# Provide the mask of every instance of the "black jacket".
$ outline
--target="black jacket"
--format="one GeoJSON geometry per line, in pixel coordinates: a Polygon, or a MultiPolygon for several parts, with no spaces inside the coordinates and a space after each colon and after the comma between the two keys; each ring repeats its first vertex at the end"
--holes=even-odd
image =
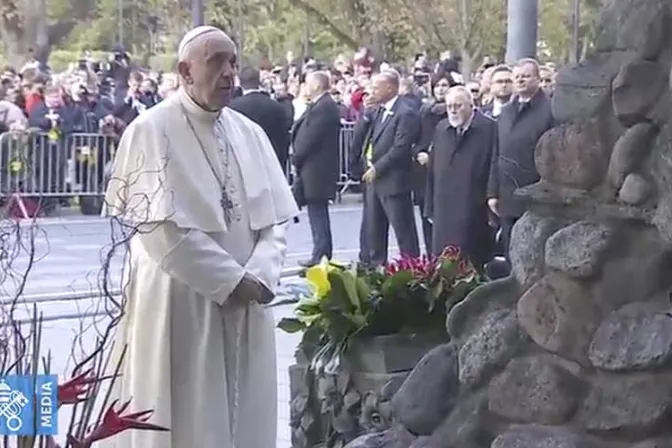
{"type": "Polygon", "coordinates": [[[267,93],[259,91],[255,91],[243,95],[233,99],[229,106],[247,117],[256,123],[264,130],[273,146],[280,164],[284,171],[286,170],[289,150],[290,134],[292,120],[288,116],[284,107],[276,101],[271,98],[267,93]]]}
{"type": "Polygon", "coordinates": [[[296,122],[293,133],[293,162],[302,186],[304,195],[307,202],[316,201],[323,201],[335,199],[339,177],[339,150],[341,125],[339,108],[329,94],[325,94],[306,109],[305,113],[296,122]]]}
{"type": "Polygon", "coordinates": [[[498,149],[493,165],[488,187],[488,196],[498,198],[500,215],[506,217],[521,217],[525,210],[525,206],[513,196],[515,189],[535,183],[540,177],[536,169],[534,158],[535,147],[541,135],[554,126],[554,122],[549,99],[540,89],[524,107],[521,112],[518,98],[514,98],[509,104],[504,107],[497,121],[498,133],[498,149]]]}

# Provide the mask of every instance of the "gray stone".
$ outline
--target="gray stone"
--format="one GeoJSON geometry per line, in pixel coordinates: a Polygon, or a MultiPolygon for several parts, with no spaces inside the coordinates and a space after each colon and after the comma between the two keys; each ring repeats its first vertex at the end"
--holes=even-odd
{"type": "Polygon", "coordinates": [[[545,241],[556,231],[563,226],[563,223],[553,218],[538,215],[528,210],[515,224],[512,231],[510,246],[510,259],[513,275],[523,288],[528,288],[543,276],[545,241]]]}
{"type": "Polygon", "coordinates": [[[567,65],[559,69],[556,78],[556,88],[552,100],[552,109],[554,118],[560,122],[578,122],[594,117],[607,109],[611,108],[611,83],[622,65],[628,63],[635,57],[634,53],[623,52],[619,53],[599,53],[578,65],[567,65]]]}
{"type": "Polygon", "coordinates": [[[660,198],[653,220],[653,224],[657,227],[663,240],[672,246],[672,192],[660,198]]]}
{"type": "Polygon", "coordinates": [[[596,446],[584,437],[569,430],[569,429],[535,425],[522,425],[520,426],[515,426],[499,436],[492,444],[490,448],[596,448],[596,446]]]}
{"type": "Polygon", "coordinates": [[[504,308],[509,308],[515,305],[521,293],[519,284],[513,276],[485,283],[474,290],[462,301],[453,307],[447,316],[446,325],[447,332],[452,341],[463,342],[472,332],[477,330],[482,321],[481,317],[487,315],[489,312],[504,308]]]}
{"type": "Polygon", "coordinates": [[[633,437],[640,437],[667,421],[669,413],[672,409],[672,390],[669,376],[647,374],[641,375],[621,376],[600,378],[585,399],[576,416],[576,423],[593,432],[604,435],[612,435],[626,433],[633,437]]]}
{"type": "Polygon", "coordinates": [[[612,313],[605,320],[596,331],[591,343],[589,351],[589,356],[592,363],[597,368],[614,371],[620,371],[654,369],[668,364],[672,359],[672,317],[667,309],[661,309],[661,304],[635,303],[612,313]]]}
{"type": "Polygon", "coordinates": [[[643,204],[649,198],[652,191],[652,185],[642,176],[636,173],[629,173],[619,191],[619,200],[626,204],[635,206],[643,204]]]}
{"type": "Polygon", "coordinates": [[[549,424],[562,424],[570,418],[580,395],[580,386],[577,380],[567,371],[541,357],[529,357],[513,359],[502,374],[491,382],[488,389],[489,409],[492,413],[517,422],[549,424]]]}
{"type": "Polygon", "coordinates": [[[345,446],[345,448],[408,448],[409,446],[416,438],[402,427],[397,426],[388,430],[376,433],[364,435],[352,441],[345,446]]]}
{"type": "Polygon", "coordinates": [[[612,98],[613,108],[619,121],[626,126],[631,126],[640,122],[646,121],[648,113],[652,110],[667,87],[668,75],[658,63],[644,60],[645,61],[635,61],[623,66],[614,80],[612,87],[612,98]]]}
{"type": "Polygon", "coordinates": [[[520,331],[515,312],[506,309],[502,309],[490,313],[485,319],[480,329],[470,336],[459,352],[459,378],[462,383],[472,387],[480,385],[482,381],[489,379],[490,375],[503,366],[513,357],[520,347],[524,338],[520,331]]]}
{"type": "Polygon", "coordinates": [[[610,185],[615,189],[619,189],[622,185],[627,175],[636,170],[640,164],[649,154],[655,133],[655,127],[649,123],[639,123],[627,129],[625,133],[620,137],[614,146],[610,159],[608,169],[608,177],[610,185]]]}
{"type": "Polygon", "coordinates": [[[517,306],[517,312],[519,324],[538,345],[552,352],[556,353],[585,365],[589,364],[587,353],[588,346],[593,333],[601,321],[602,315],[598,304],[585,284],[555,273],[546,276],[530,288],[520,299],[517,306]]]}
{"type": "Polygon", "coordinates": [[[613,233],[611,228],[604,224],[585,221],[579,221],[561,229],[554,234],[547,240],[545,250],[545,260],[547,267],[555,269],[575,278],[586,278],[596,275],[599,271],[603,257],[610,243],[613,233]]]}
{"type": "Polygon", "coordinates": [[[603,8],[595,45],[598,52],[605,52],[629,50],[634,51],[643,59],[654,59],[659,56],[665,44],[666,32],[670,20],[669,7],[665,0],[607,0],[603,8]]]}
{"type": "Polygon", "coordinates": [[[590,190],[600,184],[606,172],[612,147],[603,143],[598,120],[593,119],[579,123],[565,123],[546,132],[538,141],[535,150],[535,165],[540,176],[545,180],[556,184],[579,189],[590,190]]]}
{"type": "Polygon", "coordinates": [[[423,440],[418,440],[410,448],[441,448],[445,447],[480,448],[489,446],[494,437],[488,425],[487,399],[482,392],[462,399],[457,407],[432,435],[423,440]]]}
{"type": "Polygon", "coordinates": [[[648,440],[635,444],[630,448],[672,448],[672,438],[661,438],[657,439],[648,440]]]}
{"type": "Polygon", "coordinates": [[[419,435],[430,435],[452,410],[455,405],[459,389],[458,364],[458,349],[455,344],[450,343],[434,348],[421,359],[399,390],[392,399],[392,404],[395,414],[400,422],[413,433],[419,435]]]}
{"type": "Polygon", "coordinates": [[[618,244],[612,244],[609,256],[603,266],[599,282],[595,282],[592,286],[593,294],[593,301],[604,308],[606,312],[610,312],[630,303],[649,300],[661,291],[665,291],[672,286],[672,255],[668,246],[662,241],[656,228],[642,224],[633,224],[619,229],[618,244]]]}

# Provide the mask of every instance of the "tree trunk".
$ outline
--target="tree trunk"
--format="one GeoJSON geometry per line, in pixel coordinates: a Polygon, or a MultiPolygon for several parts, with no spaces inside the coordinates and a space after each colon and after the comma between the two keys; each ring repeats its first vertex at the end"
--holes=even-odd
{"type": "Polygon", "coordinates": [[[30,50],[34,51],[32,57],[45,64],[49,57],[50,51],[48,28],[46,13],[46,0],[0,0],[0,10],[2,14],[2,23],[0,27],[0,36],[3,40],[4,48],[9,63],[19,69],[28,59],[30,50]]]}

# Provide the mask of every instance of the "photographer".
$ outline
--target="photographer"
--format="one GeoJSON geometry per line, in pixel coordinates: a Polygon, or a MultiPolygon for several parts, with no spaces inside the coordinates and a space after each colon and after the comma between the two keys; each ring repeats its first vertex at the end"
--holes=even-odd
{"type": "Polygon", "coordinates": [[[157,100],[155,84],[153,82],[149,83],[145,82],[143,75],[139,72],[132,72],[129,77],[127,94],[122,103],[117,105],[114,115],[121,120],[127,125],[131,123],[136,117],[149,108],[156,104],[157,100]]]}

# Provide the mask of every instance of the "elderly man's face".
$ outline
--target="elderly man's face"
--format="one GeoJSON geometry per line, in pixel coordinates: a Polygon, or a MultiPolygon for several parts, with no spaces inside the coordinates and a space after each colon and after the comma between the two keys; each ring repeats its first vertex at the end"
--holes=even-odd
{"type": "Polygon", "coordinates": [[[216,35],[203,41],[203,45],[195,51],[195,55],[189,64],[187,76],[188,88],[192,96],[202,106],[214,111],[223,109],[232,99],[235,83],[237,60],[237,53],[235,45],[228,37],[221,35],[216,35]]]}
{"type": "Polygon", "coordinates": [[[473,112],[473,106],[467,94],[458,90],[450,90],[446,97],[446,107],[448,114],[448,119],[451,126],[458,128],[464,126],[471,116],[473,112]]]}
{"type": "Polygon", "coordinates": [[[533,63],[525,63],[520,66],[515,67],[513,71],[514,88],[516,93],[519,95],[528,97],[533,95],[538,90],[540,81],[539,74],[537,68],[533,63]]]}

